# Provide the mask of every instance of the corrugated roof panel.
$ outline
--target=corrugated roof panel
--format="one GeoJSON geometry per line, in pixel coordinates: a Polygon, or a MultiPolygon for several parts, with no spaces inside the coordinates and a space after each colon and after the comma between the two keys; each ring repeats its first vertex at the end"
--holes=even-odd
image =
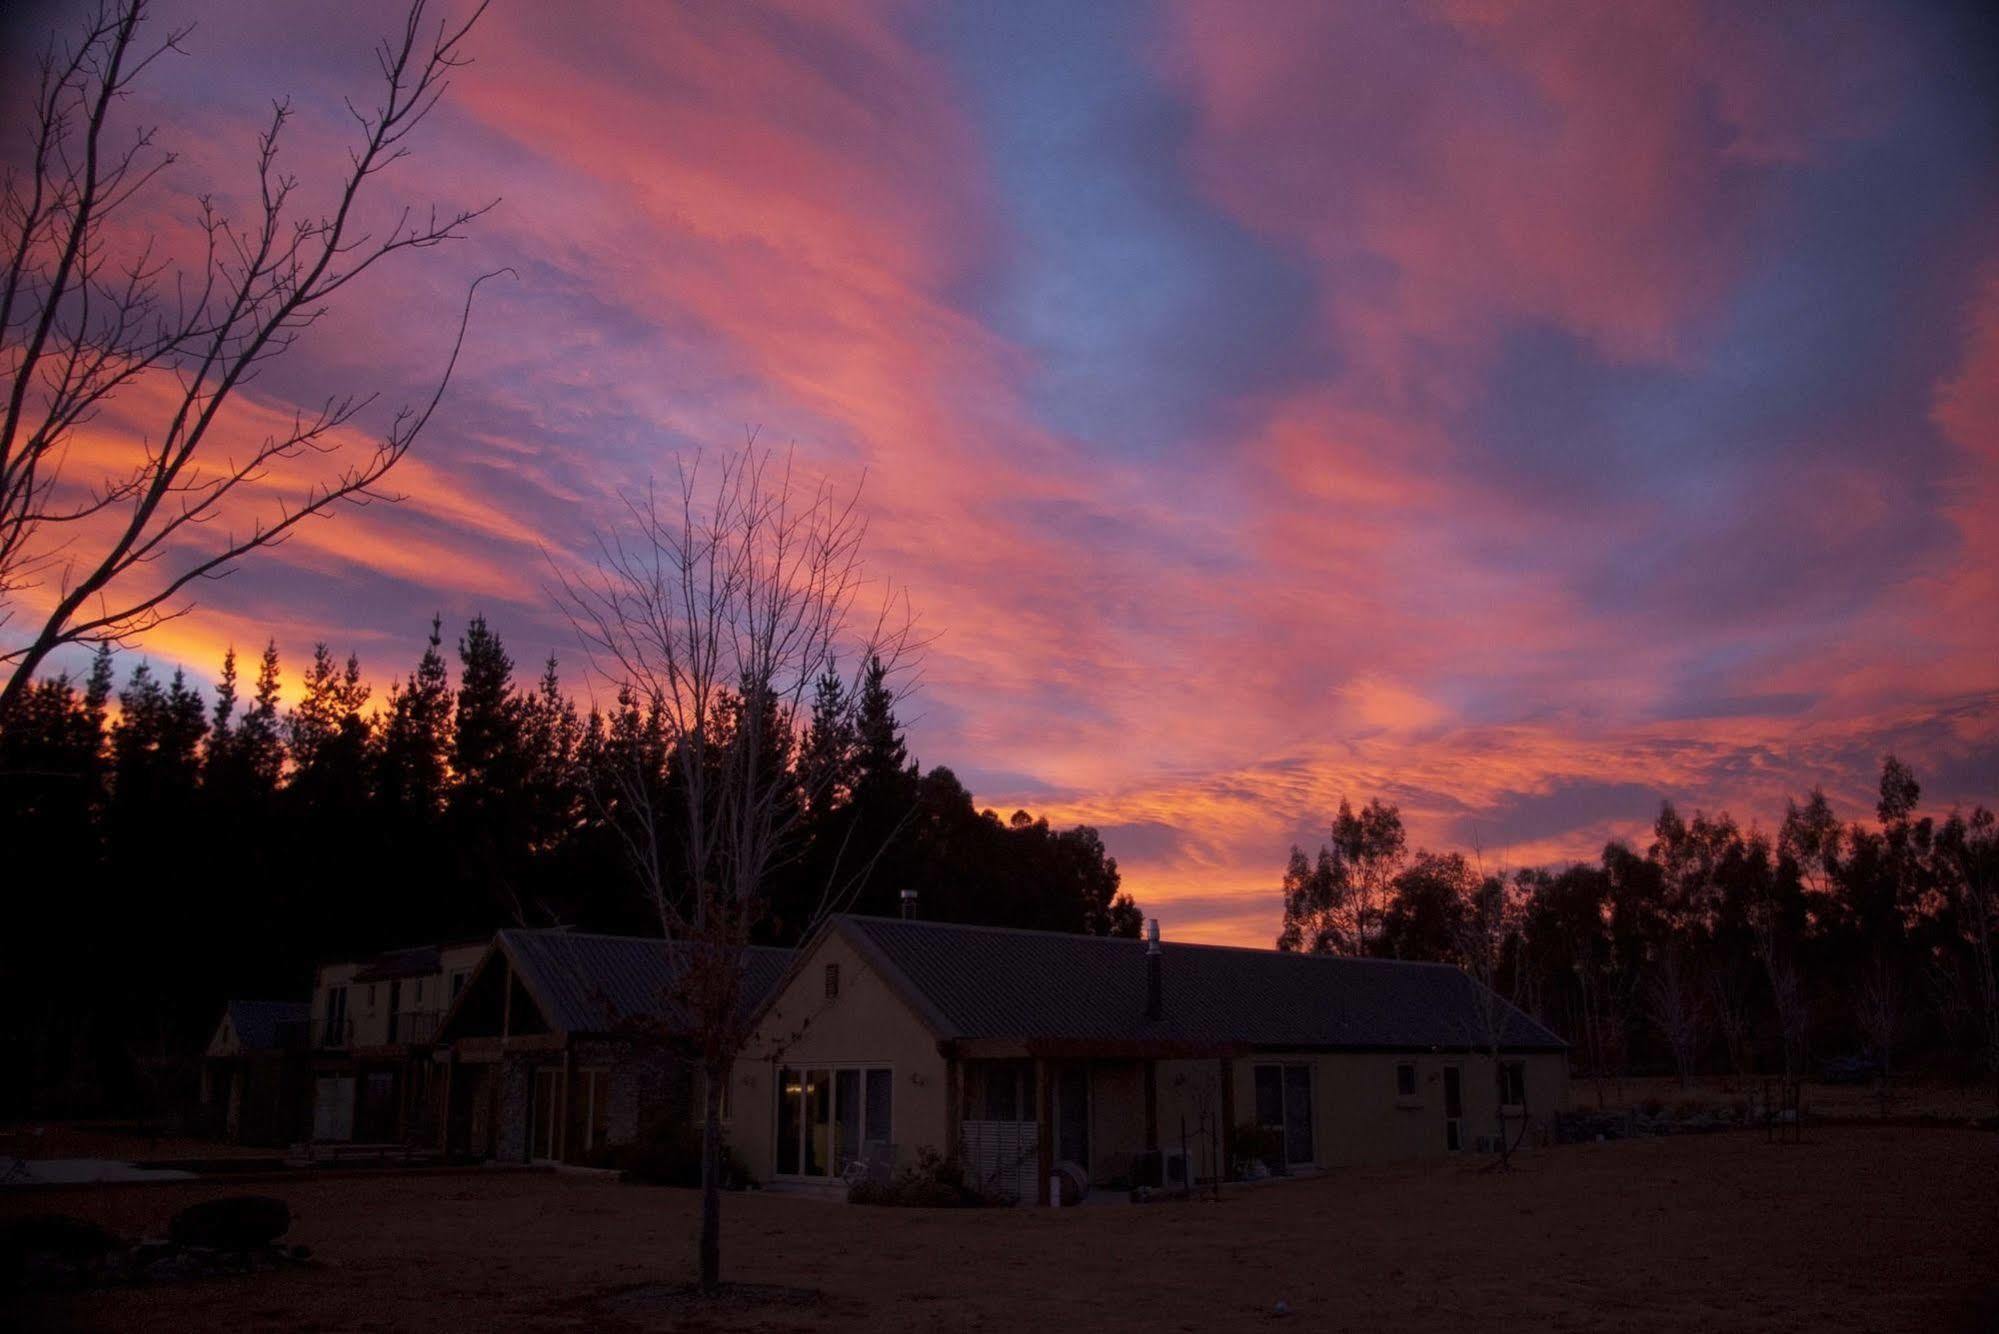
{"type": "MultiPolygon", "coordinates": [[[[677,998],[688,947],[658,938],[615,936],[555,930],[507,930],[499,933],[530,991],[548,1008],[547,1021],[560,1031],[607,1033],[635,1024],[684,1026],[688,1020],[677,998]]],[[[792,951],[755,947],[742,951],[744,1008],[753,1008],[777,981],[792,957],[792,951]]]]}
{"type": "Polygon", "coordinates": [[[1335,957],[1169,942],[1162,944],[1163,1018],[1145,1019],[1146,949],[1143,941],[855,916],[841,919],[891,962],[954,1031],[944,1036],[1096,1041],[1159,1041],[1280,1047],[1343,1047],[1412,1050],[1476,1047],[1487,1043],[1486,996],[1497,1002],[1503,1045],[1522,1050],[1564,1048],[1560,1038],[1449,965],[1335,957]]]}

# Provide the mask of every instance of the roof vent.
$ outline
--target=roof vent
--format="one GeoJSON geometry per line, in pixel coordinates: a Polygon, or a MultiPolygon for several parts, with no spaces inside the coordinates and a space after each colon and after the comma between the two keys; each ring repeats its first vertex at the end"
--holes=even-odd
{"type": "Polygon", "coordinates": [[[1157,1021],[1163,1017],[1162,966],[1159,924],[1157,918],[1148,919],[1146,926],[1146,953],[1147,987],[1146,1016],[1148,1020],[1157,1021]]]}

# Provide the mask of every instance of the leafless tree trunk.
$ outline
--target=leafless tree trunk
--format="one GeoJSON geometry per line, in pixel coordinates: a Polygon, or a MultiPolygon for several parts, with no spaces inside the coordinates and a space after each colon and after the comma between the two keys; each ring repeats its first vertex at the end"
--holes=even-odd
{"type": "Polygon", "coordinates": [[[187,29],[146,37],[149,0],[116,0],[99,8],[69,43],[50,41],[26,115],[27,157],[0,191],[0,344],[6,397],[0,423],[0,628],[26,613],[25,630],[0,643],[2,721],[49,654],[65,644],[121,642],[188,610],[181,599],[194,581],[223,576],[248,552],[280,543],[303,520],[386,495],[380,484],[421,433],[439,403],[465,337],[470,291],[444,371],[423,403],[401,408],[365,455],[349,456],[341,432],[375,396],[336,393],[247,449],[210,438],[227,402],[319,319],[341,290],[390,254],[441,245],[491,206],[421,217],[405,208],[386,231],[371,234],[356,217],[370,181],[409,152],[405,142],[443,94],[483,2],[462,23],[427,23],[424,0],[413,3],[401,34],[377,48],[384,91],[369,110],[348,104],[359,131],[329,213],[313,217],[291,202],[298,180],[276,162],[290,106],[279,102],[257,142],[258,206],[248,221],[232,220],[204,196],[194,218],[205,252],[185,266],[166,254],[159,233],[136,218],[147,187],[174,159],[145,127],[124,138],[113,133],[114,114],[146,68],[179,47],[187,29]],[[150,380],[171,387],[167,404],[130,461],[80,476],[70,451],[76,432],[125,391],[150,380]],[[290,498],[260,503],[254,492],[280,462],[323,458],[318,476],[290,498]]]}
{"type": "Polygon", "coordinates": [[[1990,811],[1980,807],[1968,819],[1953,815],[1940,840],[1954,869],[1956,913],[1969,955],[1975,997],[1981,1020],[1984,1056],[1994,1095],[1995,1109],[1999,1109],[1999,822],[1990,811]]]}
{"type": "MultiPolygon", "coordinates": [[[[1490,1063],[1494,1101],[1495,1135],[1499,1171],[1510,1171],[1512,1146],[1507,1127],[1504,1075],[1506,1040],[1516,1008],[1499,992],[1508,944],[1519,931],[1521,906],[1504,873],[1483,878],[1469,903],[1460,931],[1462,960],[1473,982],[1471,1046],[1485,1052],[1490,1063]]],[[[1522,1091],[1522,1137],[1526,1132],[1524,1087],[1522,1091]]]]}
{"type": "MultiPolygon", "coordinates": [[[[555,566],[557,592],[600,677],[638,700],[660,718],[673,778],[670,785],[641,765],[615,775],[618,830],[664,936],[685,946],[676,996],[694,1031],[665,1035],[687,1047],[706,1075],[699,1277],[706,1292],[720,1284],[721,1095],[751,1019],[743,993],[744,951],[768,913],[767,876],[791,850],[805,801],[786,800],[791,783],[816,781],[772,761],[801,727],[813,687],[843,659],[856,664],[852,702],[872,659],[894,668],[918,649],[905,600],[888,589],[871,617],[859,613],[869,588],[862,556],[866,525],[853,492],[800,482],[789,458],[779,460],[751,443],[738,453],[680,462],[673,493],[663,497],[653,488],[628,497],[620,526],[600,533],[592,569],[575,575],[555,566]]],[[[842,906],[861,883],[864,871],[826,884],[807,931],[842,906]]]]}
{"type": "Polygon", "coordinates": [[[1856,1018],[1879,1063],[1879,1103],[1882,1117],[1887,1115],[1892,1069],[1891,1064],[1893,1048],[1901,1027],[1904,979],[1897,961],[1885,952],[1878,953],[1864,974],[1855,1003],[1856,1018]]]}
{"type": "Polygon", "coordinates": [[[1733,959],[1714,963],[1709,974],[1711,1008],[1727,1052],[1731,1071],[1744,1087],[1753,1072],[1749,992],[1750,983],[1745,975],[1748,969],[1733,959]]]}
{"type": "Polygon", "coordinates": [[[1676,954],[1667,953],[1654,971],[1647,989],[1647,1011],[1653,1025],[1672,1051],[1681,1089],[1689,1087],[1705,1026],[1706,1014],[1703,1000],[1676,954]]]}

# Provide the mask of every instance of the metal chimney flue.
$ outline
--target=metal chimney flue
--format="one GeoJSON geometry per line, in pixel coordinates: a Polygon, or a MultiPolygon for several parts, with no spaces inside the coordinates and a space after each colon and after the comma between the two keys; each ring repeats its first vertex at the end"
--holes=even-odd
{"type": "Polygon", "coordinates": [[[901,918],[905,920],[914,920],[916,916],[917,892],[911,888],[905,888],[900,891],[901,918]]]}
{"type": "Polygon", "coordinates": [[[1146,926],[1146,955],[1147,985],[1146,1016],[1148,1020],[1159,1021],[1163,1016],[1162,963],[1159,922],[1155,917],[1148,920],[1146,926]]]}

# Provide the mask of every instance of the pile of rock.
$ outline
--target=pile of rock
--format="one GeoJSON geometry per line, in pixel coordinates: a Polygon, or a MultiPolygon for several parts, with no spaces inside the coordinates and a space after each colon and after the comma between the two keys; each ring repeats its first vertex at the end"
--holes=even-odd
{"type": "Polygon", "coordinates": [[[281,1240],[292,1222],[286,1202],[268,1196],[242,1195],[209,1200],[181,1211],[172,1218],[167,1238],[128,1241],[87,1220],[52,1214],[28,1216],[0,1225],[0,1287],[43,1289],[145,1284],[273,1270],[308,1263],[310,1256],[305,1246],[285,1246],[281,1240]]]}

